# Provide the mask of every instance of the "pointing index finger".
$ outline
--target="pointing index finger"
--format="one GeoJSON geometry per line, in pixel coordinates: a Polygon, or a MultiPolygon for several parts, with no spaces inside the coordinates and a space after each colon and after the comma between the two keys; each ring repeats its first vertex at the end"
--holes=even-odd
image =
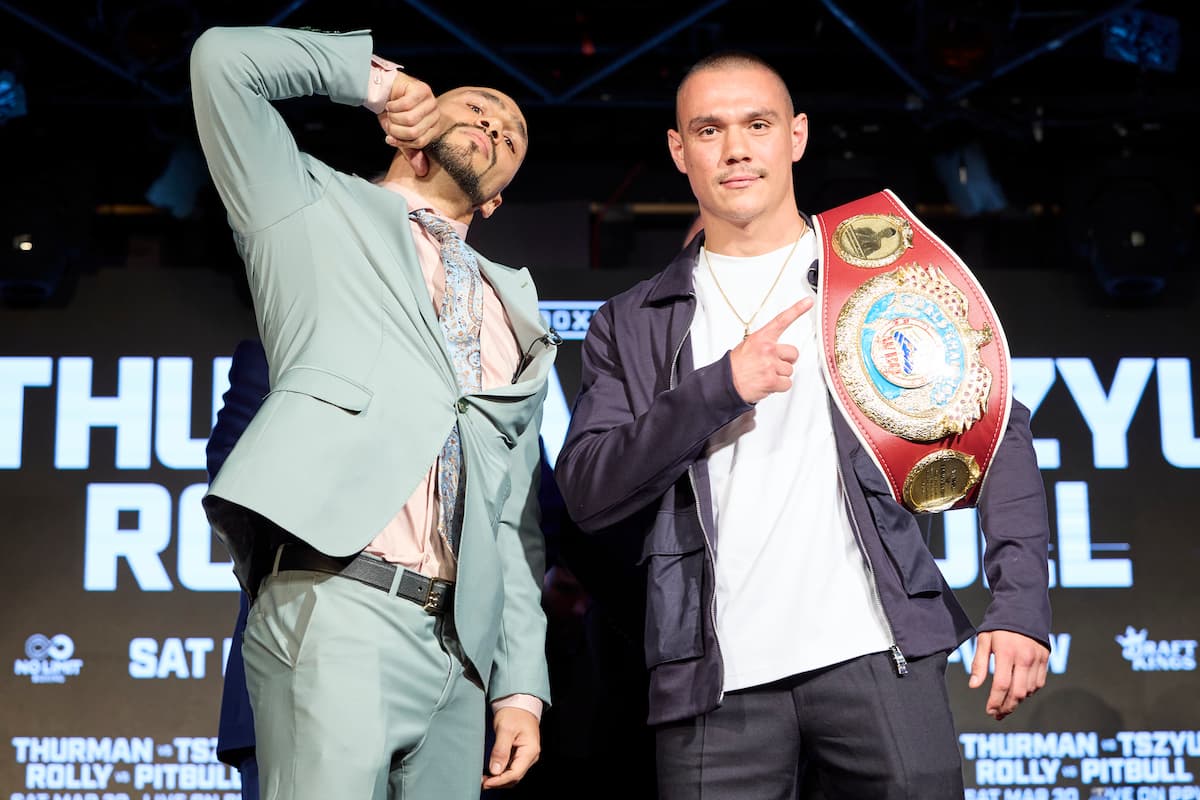
{"type": "Polygon", "coordinates": [[[813,304],[813,298],[804,298],[787,308],[767,323],[757,332],[771,341],[776,341],[790,325],[811,308],[813,304]]]}

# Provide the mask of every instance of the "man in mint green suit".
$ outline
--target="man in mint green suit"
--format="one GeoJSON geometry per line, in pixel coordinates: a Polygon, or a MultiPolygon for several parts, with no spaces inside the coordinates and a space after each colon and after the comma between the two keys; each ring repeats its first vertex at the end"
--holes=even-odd
{"type": "Polygon", "coordinates": [[[253,596],[243,647],[254,718],[263,798],[459,798],[518,781],[539,753],[538,718],[549,693],[544,653],[545,620],[539,605],[544,546],[538,524],[539,423],[557,338],[541,320],[530,275],[474,255],[484,292],[474,363],[482,362],[482,387],[463,391],[442,321],[452,280],[427,226],[429,214],[463,234],[476,211],[490,217],[526,153],[525,120],[511,98],[495,90],[466,86],[435,97],[427,85],[374,55],[368,32],[338,34],[247,27],[209,30],[197,42],[192,53],[192,88],[199,136],[246,268],[270,372],[270,392],[212,484],[203,504],[215,531],[230,550],[241,585],[253,596]],[[271,101],[315,94],[374,111],[395,153],[385,178],[375,183],[345,174],[300,151],[271,101]],[[440,514],[438,471],[453,430],[460,440],[461,468],[456,511],[440,514]],[[485,700],[494,710],[495,744],[483,765],[485,700]],[[438,535],[452,519],[458,539],[438,535]]]}

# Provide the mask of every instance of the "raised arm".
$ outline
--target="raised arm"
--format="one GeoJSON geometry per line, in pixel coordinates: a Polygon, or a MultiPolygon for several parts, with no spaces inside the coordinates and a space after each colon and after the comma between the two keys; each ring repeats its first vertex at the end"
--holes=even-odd
{"type": "Polygon", "coordinates": [[[211,28],[198,39],[191,54],[191,77],[193,101],[199,137],[214,182],[236,232],[249,233],[268,227],[319,198],[321,187],[308,175],[295,141],[272,101],[320,94],[346,105],[362,105],[367,96],[371,64],[371,37],[367,31],[333,34],[272,28],[211,28]]]}

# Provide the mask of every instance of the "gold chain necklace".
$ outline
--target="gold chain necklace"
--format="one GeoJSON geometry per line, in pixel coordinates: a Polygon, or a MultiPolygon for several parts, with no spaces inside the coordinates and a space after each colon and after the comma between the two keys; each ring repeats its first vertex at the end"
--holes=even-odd
{"type": "Polygon", "coordinates": [[[744,330],[743,341],[750,335],[750,326],[761,311],[772,293],[778,284],[799,242],[807,231],[807,226],[795,241],[784,260],[774,280],[756,309],[748,319],[743,319],[721,286],[709,261],[706,247],[701,248],[706,267],[719,293],[732,313],[743,326],[744,330]]]}

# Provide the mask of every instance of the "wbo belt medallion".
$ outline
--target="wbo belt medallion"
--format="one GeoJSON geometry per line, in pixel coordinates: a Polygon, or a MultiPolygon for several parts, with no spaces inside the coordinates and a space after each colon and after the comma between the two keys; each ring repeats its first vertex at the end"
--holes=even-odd
{"type": "Polygon", "coordinates": [[[837,406],[886,478],[894,498],[914,512],[933,512],[973,505],[1006,425],[1011,403],[1009,356],[1003,331],[987,297],[965,264],[888,190],[815,216],[814,226],[822,242],[818,308],[824,368],[837,406]]]}
{"type": "Polygon", "coordinates": [[[966,299],[940,269],[911,264],[869,279],[851,294],[838,316],[835,335],[838,370],[857,406],[886,431],[913,441],[928,442],[964,432],[984,414],[992,376],[979,357],[980,347],[991,340],[990,326],[976,331],[969,324],[966,299]]]}

